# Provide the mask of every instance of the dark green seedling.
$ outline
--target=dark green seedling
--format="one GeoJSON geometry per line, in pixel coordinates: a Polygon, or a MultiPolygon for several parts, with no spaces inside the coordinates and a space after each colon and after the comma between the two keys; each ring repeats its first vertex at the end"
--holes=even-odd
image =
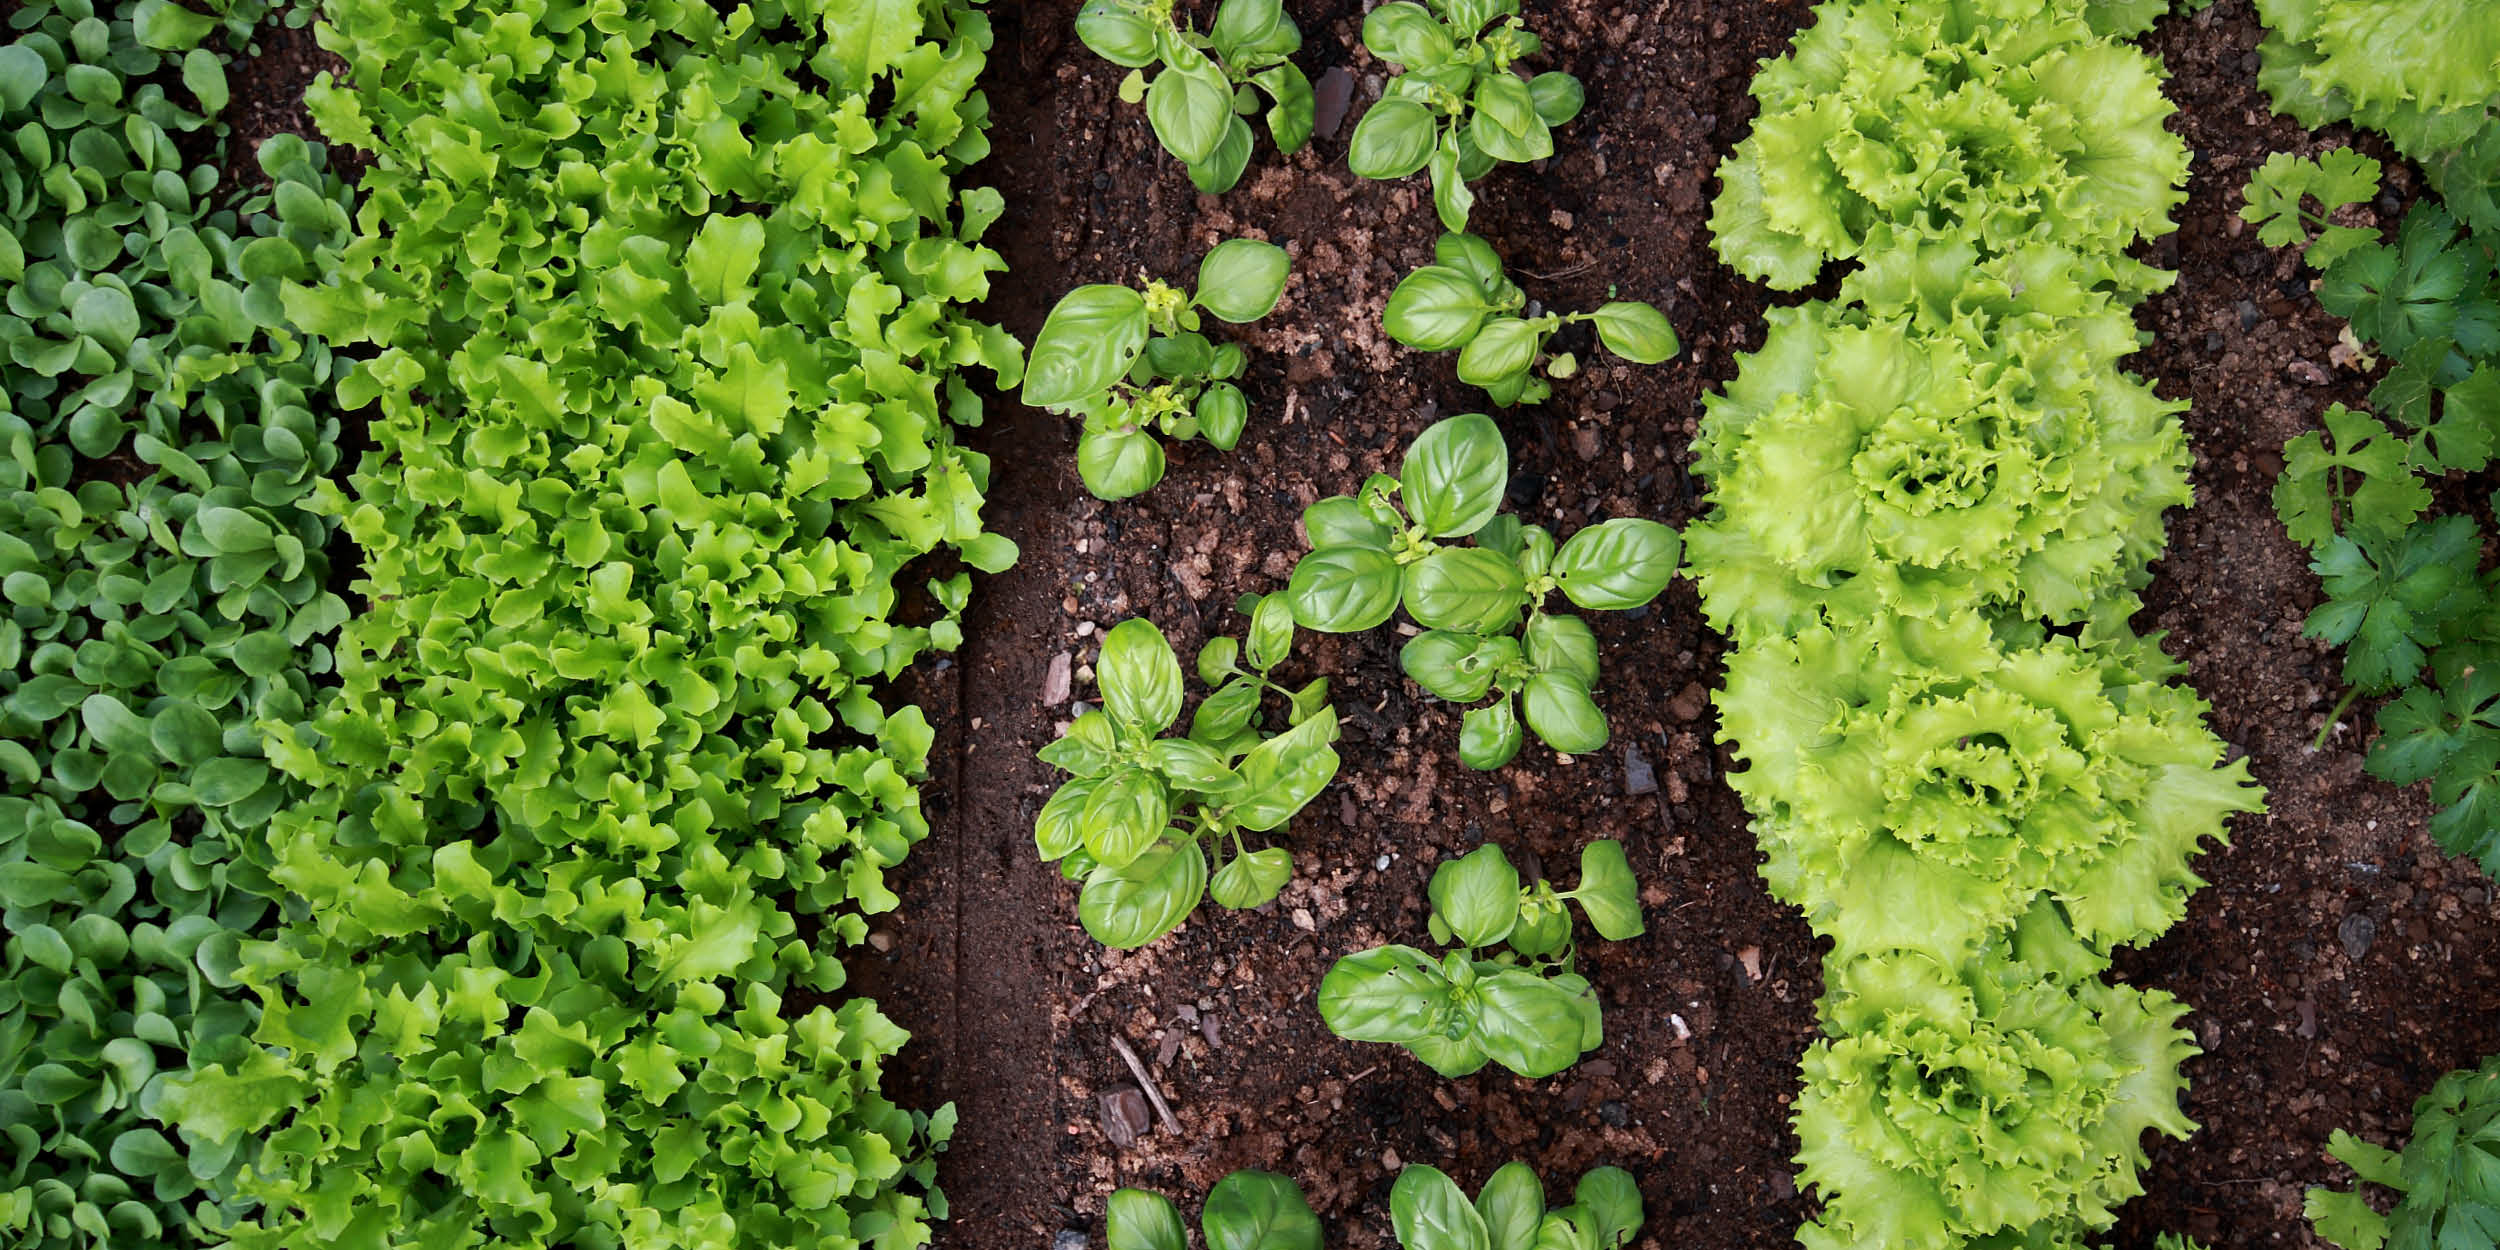
{"type": "Polygon", "coordinates": [[[1552,387],[1539,373],[1558,379],[1576,374],[1580,363],[1569,354],[1545,355],[1546,344],[1567,323],[1591,323],[1606,350],[1638,364],[1658,364],[1680,351],[1679,341],[1665,315],[1647,303],[1613,300],[1593,312],[1527,315],[1525,293],[1505,277],[1500,257],[1485,240],[1471,235],[1445,232],[1435,244],[1436,262],[1411,272],[1392,293],[1384,312],[1383,329],[1401,344],[1427,351],[1458,351],[1457,374],[1462,381],[1483,388],[1499,406],[1540,402],[1549,397],[1552,387]]]}
{"type": "Polygon", "coordinates": [[[1398,179],[1429,168],[1437,214],[1448,230],[1464,230],[1475,198],[1467,184],[1484,176],[1498,162],[1528,163],[1553,155],[1552,129],[1578,116],[1586,97],[1581,83],[1568,73],[1548,72],[1524,79],[1512,66],[1543,49],[1539,37],[1525,29],[1518,0],[1393,0],[1370,11],[1362,27],[1363,44],[1377,57],[1403,67],[1378,103],[1361,118],[1349,144],[1349,166],[1365,178],[1398,179]]]}
{"type": "MultiPolygon", "coordinates": [[[[1287,1176],[1246,1169],[1229,1174],[1210,1189],[1200,1221],[1208,1250],[1321,1250],[1324,1234],[1299,1184],[1287,1176]]],[[[1160,1194],[1126,1187],[1113,1193],[1105,1212],[1107,1250],[1188,1250],[1185,1225],[1177,1206],[1160,1194]]]]}
{"type": "Polygon", "coordinates": [[[1460,946],[1437,958],[1406,945],[1383,946],[1341,959],[1321,982],[1318,1003],[1324,1022],[1340,1038],[1398,1044],[1445,1076],[1465,1076],[1491,1061],[1522,1076],[1543,1077],[1565,1069],[1603,1042],[1599,1005],[1585,978],[1573,971],[1576,952],[1565,901],[1577,902],[1600,936],[1619,941],[1644,932],[1635,883],[1620,843],[1602,840],[1583,850],[1581,885],[1566,893],[1541,880],[1526,886],[1499,847],[1490,844],[1437,868],[1429,888],[1432,936],[1440,943],[1460,946]]]}
{"type": "Polygon", "coordinates": [[[1262,93],[1271,103],[1264,118],[1280,153],[1290,154],[1306,144],[1314,125],[1315,99],[1306,75],[1288,59],[1301,47],[1301,33],[1277,0],[1223,0],[1211,28],[1204,35],[1177,24],[1173,0],[1088,0],[1075,20],[1078,36],[1100,56],[1131,69],[1118,90],[1125,103],[1143,102],[1160,145],[1186,165],[1194,185],[1215,195],[1234,188],[1246,168],[1254,138],[1245,117],[1258,113],[1262,93]],[[1159,66],[1161,70],[1149,81],[1147,70],[1159,66]]]}
{"type": "Polygon", "coordinates": [[[1219,450],[1232,450],[1245,430],[1249,401],[1235,381],[1246,369],[1246,352],[1237,344],[1216,345],[1200,332],[1199,308],[1233,325],[1256,321],[1275,309],[1288,276],[1290,261],[1281,247],[1238,238],[1218,244],[1202,259],[1195,295],[1148,278],[1142,291],[1114,284],[1087,285],[1070,292],[1051,312],[1034,342],[1021,393],[1025,403],[1083,418],[1078,451],[1080,474],[1089,491],[1102,500],[1128,499],[1158,484],[1166,470],[1166,454],[1152,430],[1179,439],[1200,438],[1219,450]]]}
{"type": "Polygon", "coordinates": [[[1489,417],[1467,413],[1438,422],[1417,438],[1396,477],[1375,474],[1358,495],[1327,498],[1306,509],[1303,520],[1314,548],[1295,568],[1286,593],[1299,624],[1323,632],[1360,632],[1386,623],[1401,605],[1426,631],[1405,644],[1400,661],[1408,676],[1440,699],[1475,705],[1463,717],[1459,756],[1471,768],[1494,770],[1509,762],[1524,743],[1523,725],[1562,754],[1588,753],[1604,747],[1611,732],[1591,693],[1599,679],[1596,637],[1578,616],[1546,612],[1544,602],[1557,590],[1582,609],[1623,610],[1647,604],[1661,592],[1678,567],[1681,539],[1669,526],[1643,519],[1617,518],[1580,530],[1558,548],[1550,532],[1499,513],[1509,476],[1506,443],[1489,417]]]}
{"type": "Polygon", "coordinates": [[[1636,1183],[1625,1170],[1605,1165],[1582,1175],[1569,1206],[1547,1209],[1542,1181],[1526,1163],[1514,1161],[1496,1170],[1471,1202],[1450,1176],[1428,1165],[1409,1165],[1402,1170],[1391,1191],[1392,1224],[1402,1250],[1621,1250],[1629,1245],[1645,1222],[1645,1209],[1636,1183]]]}
{"type": "Polygon", "coordinates": [[[1251,624],[1246,644],[1219,637],[1200,652],[1200,678],[1217,689],[1199,704],[1184,737],[1163,737],[1179,719],[1184,698],[1181,664],[1160,631],[1146,619],[1127,620],[1107,632],[1096,670],[1103,708],[1082,714],[1039,758],[1074,775],[1048,799],[1037,817],[1034,836],[1043,859],[1061,861],[1063,874],[1084,881],[1079,913],[1086,931],[1109,947],[1134,949],[1162,937],[1184,922],[1204,896],[1234,910],[1255,907],[1273,899],[1291,877],[1291,857],[1281,846],[1248,850],[1242,834],[1277,831],[1315,798],[1336,773],[1338,725],[1323,678],[1292,692],[1272,683],[1266,674],[1290,652],[1294,633],[1290,612],[1279,600],[1245,598],[1251,624]],[[1262,696],[1269,691],[1285,697],[1289,727],[1271,736],[1263,730],[1262,696]]]}

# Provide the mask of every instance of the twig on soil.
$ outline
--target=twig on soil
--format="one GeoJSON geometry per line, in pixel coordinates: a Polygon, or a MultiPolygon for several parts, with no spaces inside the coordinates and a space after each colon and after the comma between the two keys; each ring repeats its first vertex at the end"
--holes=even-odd
{"type": "Polygon", "coordinates": [[[1542,280],[1551,281],[1575,276],[1595,267],[1597,260],[1591,259],[1551,273],[1540,273],[1522,270],[1527,276],[1542,280]]]}
{"type": "Polygon", "coordinates": [[[1147,1069],[1133,1049],[1116,1033],[1111,1036],[1112,1046],[1136,1078],[1167,1132],[1177,1136],[1182,1134],[1182,1128],[1147,1069]]]}

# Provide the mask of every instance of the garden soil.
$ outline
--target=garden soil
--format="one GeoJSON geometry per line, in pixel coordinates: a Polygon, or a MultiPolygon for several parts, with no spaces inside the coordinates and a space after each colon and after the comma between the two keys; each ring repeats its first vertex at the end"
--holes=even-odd
{"type": "MultiPolygon", "coordinates": [[[[1642,1245],[1690,1250],[1782,1246],[1812,1209],[1794,1183],[1789,1108],[1819,989],[1820,949],[1794,911],[1767,896],[1709,703],[1723,651],[1681,583],[1645,611],[1595,614],[1613,744],[1568,761],[1534,743],[1506,770],[1475,774],[1456,761],[1457,715],[1398,676],[1396,631],[1304,639],[1288,677],[1330,676],[1345,725],[1339,781],[1291,826],[1296,878],[1275,904],[1244,914],[1205,908],[1177,934],[1138,953],[1104,951],[1076,925],[1076,887],[1034,856],[1029,824],[1058,778],[1033,758],[1086,698],[1101,631],[1129,616],[1149,616],[1183,649],[1242,627],[1236,596],[1279,590],[1300,551],[1299,509],[1385,469],[1432,419],[1484,406],[1444,356],[1404,351],[1379,333],[1379,308],[1400,275],[1429,260],[1436,229],[1424,179],[1365,183],[1344,168],[1345,141],[1386,71],[1359,48],[1360,0],[1303,0],[1306,70],[1344,70],[1353,109],[1300,155],[1279,159],[1264,141],[1239,189],[1199,196],[1069,27],[1076,0],[991,4],[999,35],[987,78],[996,154],[972,176],[1000,187],[1012,207],[989,236],[1009,262],[986,312],[1028,340],[1059,295],[1080,283],[1189,278],[1208,245],[1245,234],[1286,246],[1294,273],[1276,315],[1228,335],[1252,349],[1250,430],[1233,454],[1178,449],[1165,482],[1138,500],[1102,505],[1076,479],[1073,423],[1002,400],[968,440],[993,458],[990,523],[1023,546],[1020,565],[979,585],[962,650],[906,680],[940,727],[927,840],[897,876],[903,907],[880,920],[854,974],[915,1037],[887,1090],[913,1106],[954,1101],[962,1120],[940,1172],[954,1217],[937,1234],[942,1250],[1066,1250],[1098,1242],[1104,1198],[1129,1184],[1196,1201],[1226,1171],[1264,1167],[1299,1179],[1342,1250],[1388,1247],[1387,1189],[1402,1163],[1435,1163],[1471,1187],[1510,1158],[1535,1163],[1563,1198],[1573,1175],[1604,1162],[1632,1169],[1650,1205],[1642,1245]],[[1440,1079],[1394,1048],[1333,1039],[1311,1004],[1332,960],[1379,943],[1426,940],[1424,887],[1435,863],[1491,840],[1572,882],[1580,847],[1620,838],[1641,882],[1648,934],[1582,949],[1605,1008],[1606,1044],[1558,1077],[1440,1079]],[[1169,1106],[1173,1129],[1127,1114],[1138,1088],[1123,1043],[1169,1106]]],[[[2335,656],[2299,635],[2318,588],[2267,502],[2285,440],[2369,389],[2293,257],[2238,227],[2239,187],[2267,153],[2340,143],[2273,116],[2254,82],[2259,31],[2248,0],[2226,0],[2148,34],[2196,161],[2179,233],[2143,250],[2180,280],[2145,306],[2138,368],[2190,409],[2198,506],[2178,514],[2143,617],[2214,706],[2212,723],[2272,792],[2200,865],[2211,883],[2166,940],[2121,960],[2121,976],[2180,995],[2204,1054],[2188,1063],[2193,1138],[2150,1144],[2145,1197],[2126,1208],[2112,1242],[2133,1250],[2176,1230],[2217,1246],[2315,1245],[2298,1214],[2304,1186],[2347,1179],[2321,1148],[2333,1128],[2394,1142],[2435,1076],[2500,1047],[2491,883],[2427,841],[2427,799],[2365,778],[2366,707],[2310,750],[2338,690],[2335,656]]],[[[1513,508],[1561,533],[1615,514],[1687,522],[1700,507],[1688,449],[1705,395],[1760,341],[1768,295],[1716,261],[1706,226],[1718,162],[1751,124],[1747,80],[1810,16],[1804,3],[1556,0],[1531,6],[1555,66],[1584,80],[1589,104],[1542,168],[1506,167],[1479,184],[1475,222],[1533,298],[1567,311],[1619,296],[1658,304],[1687,350],[1656,368],[1596,358],[1545,405],[1494,412],[1513,448],[1513,508]]],[[[237,88],[254,134],[301,124],[294,98],[323,57],[290,35],[237,88]]]]}

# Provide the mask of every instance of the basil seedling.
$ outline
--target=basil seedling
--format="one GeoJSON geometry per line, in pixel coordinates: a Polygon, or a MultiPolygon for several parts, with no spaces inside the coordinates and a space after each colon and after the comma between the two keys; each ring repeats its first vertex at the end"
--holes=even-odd
{"type": "Polygon", "coordinates": [[[1580,886],[1565,893],[1543,879],[1526,886],[1499,847],[1491,844],[1438,866],[1429,887],[1432,934],[1436,942],[1461,946],[1437,958],[1403,944],[1384,946],[1340,959],[1321,983],[1317,1004],[1327,1026],[1340,1038],[1398,1044],[1445,1076],[1465,1076],[1490,1061],[1522,1076],[1543,1077],[1562,1070],[1603,1042],[1599,1005],[1585,978],[1573,971],[1576,953],[1565,901],[1577,903],[1601,937],[1622,941],[1645,932],[1633,876],[1620,842],[1594,842],[1582,851],[1580,886]],[[1508,950],[1481,959],[1476,952],[1499,945],[1508,950]]]}
{"type": "MultiPolygon", "coordinates": [[[[1297,1181],[1265,1171],[1245,1170],[1228,1174],[1209,1191],[1200,1222],[1209,1250],[1323,1250],[1322,1229],[1297,1181]]],[[[1185,1225],[1176,1205],[1162,1195],[1126,1187],[1113,1194],[1104,1213],[1108,1250],[1188,1250],[1185,1225]]]]}
{"type": "Polygon", "coordinates": [[[1118,88],[1121,100],[1133,104],[1143,100],[1158,143],[1187,166],[1192,182],[1202,191],[1216,195],[1234,188],[1246,168],[1254,137],[1244,117],[1257,112],[1260,93],[1273,102],[1264,118],[1280,153],[1290,154],[1306,144],[1314,127],[1315,99],[1306,75],[1287,58],[1301,48],[1301,33],[1277,0],[1224,0],[1210,29],[1204,35],[1181,26],[1174,18],[1174,0],[1087,0],[1074,23],[1080,39],[1100,55],[1131,70],[1118,88]],[[1158,65],[1161,70],[1149,81],[1145,71],[1158,65]]]}
{"type": "Polygon", "coordinates": [[[1079,474],[1090,492],[1104,500],[1127,499],[1155,486],[1165,473],[1166,455],[1150,429],[1178,439],[1200,438],[1221,451],[1235,447],[1246,425],[1249,401],[1235,380],[1244,374],[1248,355],[1238,344],[1216,345],[1200,332],[1199,308],[1234,325],[1255,321],[1272,311],[1280,299],[1291,264],[1282,247],[1238,238],[1217,244],[1201,261],[1195,295],[1148,278],[1142,291],[1111,284],[1086,285],[1071,292],[1051,311],[1034,342],[1020,395],[1027,404],[1083,418],[1078,452],[1079,474]]]}
{"type": "Polygon", "coordinates": [[[1585,101],[1583,85],[1568,73],[1548,72],[1523,80],[1512,64],[1543,49],[1539,37],[1525,29],[1518,0],[1394,0],[1370,11],[1362,27],[1363,43],[1375,56],[1403,67],[1378,103],[1362,117],[1349,143],[1349,167],[1360,177],[1395,180],[1429,168],[1436,211],[1448,230],[1464,230],[1475,198],[1467,184],[1484,176],[1498,162],[1527,163],[1553,155],[1551,129],[1576,117],[1585,101]]]}
{"type": "Polygon", "coordinates": [[[1607,1165],[1585,1173],[1575,1187],[1572,1204],[1548,1210],[1541,1180],[1529,1165],[1515,1160],[1496,1170],[1471,1202],[1451,1177],[1429,1165],[1409,1165],[1402,1170],[1391,1191],[1392,1224],[1402,1250],[1623,1250],[1645,1223],[1645,1209],[1637,1185],[1625,1170],[1607,1165]]]}
{"type": "Polygon", "coordinates": [[[1675,529],[1646,519],[1616,518],[1582,529],[1559,547],[1547,531],[1498,512],[1509,478],[1506,444],[1494,422],[1479,413],[1439,421],[1415,440],[1397,477],[1374,475],[1358,496],[1325,498],[1305,510],[1303,521],[1315,549],[1298,562],[1285,593],[1301,626],[1325,632],[1361,632],[1385,623],[1401,606],[1427,631],[1406,643],[1400,661],[1408,677],[1441,699],[1472,704],[1491,695],[1494,701],[1467,710],[1461,723],[1460,758],[1471,768],[1490,770],[1508,763],[1524,743],[1522,724],[1559,752],[1578,755],[1603,748],[1611,732],[1591,693],[1599,677],[1595,635],[1578,616],[1546,612],[1544,602],[1554,590],[1586,610],[1623,610],[1649,603],[1677,570],[1681,544],[1675,529]],[[1472,535],[1474,546],[1451,543],[1472,535]]]}
{"type": "Polygon", "coordinates": [[[1486,389],[1497,405],[1542,402],[1552,391],[1538,373],[1565,378],[1577,372],[1578,362],[1568,354],[1545,355],[1545,345],[1567,323],[1593,323],[1600,342],[1615,355],[1640,364],[1658,364],[1680,351],[1679,340],[1664,314],[1648,303],[1614,300],[1586,313],[1525,315],[1526,295],[1504,275],[1501,258],[1485,240],[1468,234],[1444,233],[1435,244],[1435,263],[1410,273],[1393,292],[1383,313],[1383,329],[1401,344],[1427,351],[1458,351],[1457,374],[1463,382],[1486,389]]]}
{"type": "Polygon", "coordinates": [[[1125,620],[1106,634],[1096,670],[1103,706],[1078,717],[1063,736],[1041,750],[1040,759],[1074,775],[1046,801],[1035,822],[1036,845],[1044,859],[1060,861],[1065,876],[1084,879],[1079,915],[1087,932],[1106,945],[1124,949],[1146,945],[1178,927],[1206,896],[1233,910],[1256,907],[1274,898],[1291,877],[1291,855],[1280,846],[1249,851],[1241,835],[1280,829],[1318,794],[1338,771],[1338,725],[1324,677],[1293,691],[1274,684],[1267,673],[1290,653],[1294,632],[1291,613],[1280,599],[1249,596],[1241,604],[1251,620],[1246,642],[1219,636],[1202,649],[1196,664],[1201,681],[1216,688],[1197,707],[1184,738],[1162,737],[1180,717],[1184,695],[1180,663],[1161,632],[1146,619],[1125,620]],[[1263,731],[1262,695],[1281,694],[1288,707],[1288,728],[1270,737],[1263,731]]]}

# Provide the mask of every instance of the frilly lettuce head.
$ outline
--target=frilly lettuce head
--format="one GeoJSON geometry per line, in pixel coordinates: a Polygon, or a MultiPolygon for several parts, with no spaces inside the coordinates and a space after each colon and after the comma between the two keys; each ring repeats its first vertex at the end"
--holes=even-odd
{"type": "Polygon", "coordinates": [[[2281,109],[2312,129],[2347,119],[2387,134],[2405,154],[2420,162],[2445,192],[2450,171],[2460,159],[2488,178],[2500,161],[2500,10],[2489,0],[2258,0],[2257,8],[2270,33],[2261,46],[2260,81],[2281,109]]]}
{"type": "Polygon", "coordinates": [[[2072,927],[2093,951],[2149,940],[2177,922],[2199,880],[2189,865],[2205,838],[2225,839],[2227,815],[2259,806],[2244,760],[2222,764],[2223,744],[2201,723],[2205,705],[2191,690],[2162,682],[2175,669],[2152,644],[2100,645],[2051,636],[2001,640],[1974,612],[1931,621],[1897,617],[1753,640],[1730,656],[1727,689],[1720,701],[1722,734],[1748,766],[1731,774],[1769,859],[1762,871],[1776,895],[1802,906],[1815,930],[1834,940],[1833,960],[1900,948],[1959,964],[2045,898],[2059,904],[2072,927]]]}
{"type": "MultiPolygon", "coordinates": [[[[1949,320],[1926,313],[1915,250],[1854,276],[1853,282],[1897,288],[1895,307],[1856,312],[1821,303],[1770,311],[1770,336],[1723,392],[1707,398],[1696,463],[1719,506],[1685,535],[1711,623],[1746,640],[1792,632],[1824,610],[1849,618],[1903,612],[1925,616],[1975,603],[2062,623],[2080,619],[2096,600],[2138,588],[2163,542],[2162,509],[2189,502],[2188,451],[2171,403],[2115,365],[2134,344],[2134,326],[2108,292],[2071,292],[2076,314],[1989,315],[1969,301],[1949,320]]],[[[2074,283],[2054,268],[2040,275],[2047,293],[2074,283]]],[[[1964,273],[1984,293],[1989,270],[1964,273]]]]}
{"type": "Polygon", "coordinates": [[[2097,35],[2073,6],[2042,6],[2034,0],[1969,0],[1949,6],[1921,0],[1828,0],[1788,55],[1766,64],[1752,82],[1761,117],[1720,170],[1723,188],[1711,222],[1720,256],[1738,271],[1784,289],[1808,285],[1828,261],[1873,255],[1920,240],[1964,240],[1997,254],[2029,241],[2054,239],[2089,253],[2119,254],[2133,239],[2167,232],[2189,162],[2185,144],[2161,125],[2172,109],[2159,90],[2155,65],[2135,49],[2097,35]]]}
{"type": "Polygon", "coordinates": [[[1799,1234],[1808,1250],[1883,1246],[1887,1250],[1956,1250],[1975,1241],[2012,1246],[2080,1246],[2082,1232],[2111,1224],[2114,1207],[2140,1192],[2141,1134],[2149,1128],[2184,1137],[2194,1126],[2179,1109],[2180,1063],[2197,1051],[2176,1023],[2186,1009],[2165,993],[2111,985],[1993,954],[1960,969],[1911,954],[1858,959],[1831,968],[1822,1009],[1832,1039],[1816,1043],[1804,1057],[1805,1083],[1795,1108],[1802,1178],[1824,1196],[1824,1216],[1799,1234]]]}

